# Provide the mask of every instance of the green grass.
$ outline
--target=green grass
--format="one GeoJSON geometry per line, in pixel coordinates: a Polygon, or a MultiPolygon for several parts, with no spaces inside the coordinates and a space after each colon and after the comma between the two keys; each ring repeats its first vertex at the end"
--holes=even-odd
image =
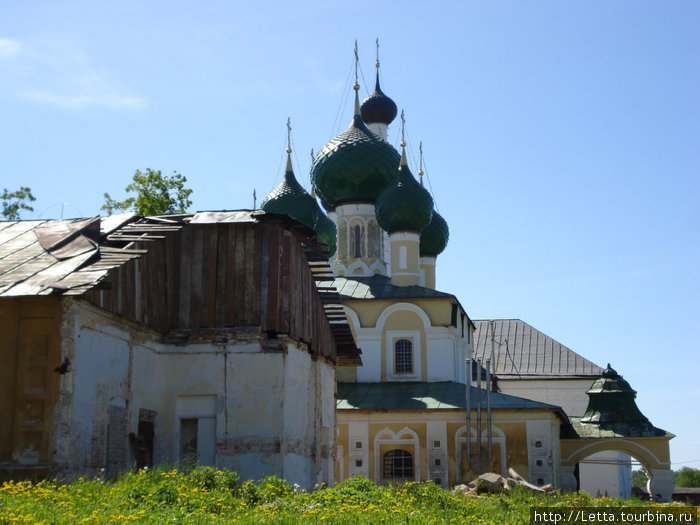
{"type": "MultiPolygon", "coordinates": [[[[431,483],[409,483],[397,486],[378,486],[363,478],[350,479],[334,487],[309,492],[296,490],[280,478],[268,477],[256,483],[249,481],[241,483],[235,473],[207,467],[198,467],[190,470],[155,469],[129,473],[114,482],[97,479],[79,479],[65,485],[54,481],[28,482],[9,482],[0,486],[0,525],[19,523],[76,524],[89,523],[182,523],[193,524],[226,523],[275,524],[298,523],[371,524],[379,523],[406,524],[468,523],[472,524],[529,523],[530,506],[616,506],[631,505],[629,501],[590,497],[583,493],[542,495],[515,488],[510,494],[465,496],[444,490],[431,483]]],[[[634,506],[648,506],[649,502],[634,501],[634,506]]]]}

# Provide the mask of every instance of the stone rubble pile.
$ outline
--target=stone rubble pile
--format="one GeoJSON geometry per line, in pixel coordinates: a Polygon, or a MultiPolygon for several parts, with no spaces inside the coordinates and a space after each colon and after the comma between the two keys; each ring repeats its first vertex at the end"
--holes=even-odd
{"type": "Polygon", "coordinates": [[[466,495],[488,493],[500,493],[509,491],[512,487],[519,486],[535,492],[547,493],[556,491],[552,484],[548,484],[540,486],[530,483],[513,469],[509,468],[507,478],[495,473],[485,473],[466,484],[457,485],[454,490],[462,493],[466,495]]]}

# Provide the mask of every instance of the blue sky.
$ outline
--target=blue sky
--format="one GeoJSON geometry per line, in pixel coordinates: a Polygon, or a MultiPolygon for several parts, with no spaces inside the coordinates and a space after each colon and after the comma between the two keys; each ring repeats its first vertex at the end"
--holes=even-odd
{"type": "MultiPolygon", "coordinates": [[[[671,443],[674,468],[686,465],[700,468],[700,363],[698,338],[700,320],[700,3],[693,0],[568,1],[352,2],[51,2],[0,2],[0,188],[31,187],[37,199],[31,218],[88,216],[100,213],[104,191],[120,199],[135,169],[177,170],[189,179],[195,210],[251,208],[254,188],[260,201],[279,181],[283,165],[287,117],[291,117],[295,171],[307,188],[311,148],[317,151],[350,122],[354,39],[359,39],[362,97],[373,87],[375,39],[379,37],[382,87],[405,112],[410,164],[416,174],[418,143],[423,140],[426,173],[438,208],[451,227],[450,245],[438,261],[438,288],[456,294],[472,318],[520,318],[600,365],[611,363],[638,391],[638,405],[654,424],[678,435],[671,443]]],[[[389,127],[390,142],[399,145],[399,124],[389,127]]]]}

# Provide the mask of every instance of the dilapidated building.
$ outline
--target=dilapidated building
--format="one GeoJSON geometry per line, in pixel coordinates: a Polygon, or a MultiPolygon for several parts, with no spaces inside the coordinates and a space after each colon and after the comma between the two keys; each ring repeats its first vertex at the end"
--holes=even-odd
{"type": "Polygon", "coordinates": [[[358,364],[360,356],[332,287],[316,287],[329,279],[327,255],[316,242],[314,231],[287,217],[271,213],[241,211],[140,218],[130,215],[78,220],[0,222],[0,373],[0,476],[87,475],[104,469],[111,476],[135,464],[174,463],[186,460],[237,470],[245,479],[274,474],[307,487],[334,480],[335,422],[335,364],[358,364]]]}

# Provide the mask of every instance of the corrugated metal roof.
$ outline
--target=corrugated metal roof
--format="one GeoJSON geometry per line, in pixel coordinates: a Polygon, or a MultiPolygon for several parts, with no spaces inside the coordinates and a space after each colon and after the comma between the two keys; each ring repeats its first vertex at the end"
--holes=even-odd
{"type": "MultiPolygon", "coordinates": [[[[452,382],[383,382],[381,383],[338,383],[338,392],[337,409],[466,409],[466,386],[460,383],[452,382]]],[[[564,416],[559,407],[553,405],[495,392],[491,392],[491,409],[543,409],[561,412],[560,417],[564,416]]],[[[477,391],[476,387],[472,387],[470,403],[473,409],[477,408],[477,391]]],[[[481,407],[486,410],[486,392],[482,390],[481,407]]]]}
{"type": "Polygon", "coordinates": [[[526,378],[598,378],[602,372],[602,368],[528,324],[518,319],[497,319],[495,320],[474,320],[476,328],[474,335],[474,357],[484,360],[491,355],[492,343],[492,336],[494,337],[492,370],[501,379],[526,378]]]}

